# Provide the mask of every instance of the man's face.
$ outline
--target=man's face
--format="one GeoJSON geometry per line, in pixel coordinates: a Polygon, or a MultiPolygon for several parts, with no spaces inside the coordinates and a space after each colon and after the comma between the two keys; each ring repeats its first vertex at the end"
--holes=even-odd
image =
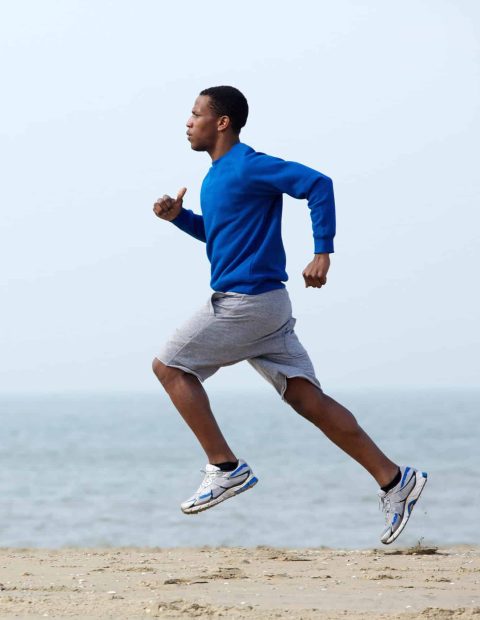
{"type": "Polygon", "coordinates": [[[215,114],[209,106],[210,96],[198,96],[194,104],[191,115],[186,124],[187,128],[187,136],[193,150],[198,151],[205,151],[214,147],[219,136],[218,127],[218,122],[220,117],[215,114]]]}

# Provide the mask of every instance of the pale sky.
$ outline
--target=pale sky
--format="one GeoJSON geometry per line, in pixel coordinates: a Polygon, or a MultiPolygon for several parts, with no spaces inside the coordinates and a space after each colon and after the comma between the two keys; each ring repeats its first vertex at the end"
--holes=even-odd
{"type": "MultiPolygon", "coordinates": [[[[240,138],[255,149],[314,167],[333,178],[337,210],[337,238],[327,287],[305,289],[301,273],[314,254],[308,203],[284,198],[283,238],[287,253],[288,288],[297,320],[296,332],[309,353],[324,389],[359,387],[477,386],[479,382],[479,202],[480,4],[473,0],[388,3],[377,0],[216,3],[106,0],[0,2],[0,64],[2,79],[0,127],[0,260],[0,391],[75,390],[160,390],[149,365],[162,344],[211,294],[206,246],[151,213],[155,198],[188,186],[184,206],[200,213],[199,187],[211,163],[208,154],[192,152],[185,136],[185,123],[200,89],[226,83],[242,89],[250,104],[250,118],[240,138]]],[[[272,389],[246,362],[220,371],[205,383],[206,389],[272,389]]]]}

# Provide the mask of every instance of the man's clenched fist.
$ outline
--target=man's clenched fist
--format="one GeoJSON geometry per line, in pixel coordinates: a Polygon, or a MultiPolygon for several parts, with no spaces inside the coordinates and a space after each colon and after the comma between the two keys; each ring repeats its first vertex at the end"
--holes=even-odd
{"type": "Polygon", "coordinates": [[[154,204],[153,210],[156,215],[162,219],[169,221],[171,221],[178,216],[182,208],[183,198],[188,188],[183,187],[179,191],[175,200],[167,194],[157,200],[154,204]]]}
{"type": "Polygon", "coordinates": [[[320,253],[315,255],[314,258],[307,266],[304,270],[302,275],[304,276],[305,287],[311,287],[320,288],[327,283],[327,274],[330,264],[329,253],[320,253]]]}

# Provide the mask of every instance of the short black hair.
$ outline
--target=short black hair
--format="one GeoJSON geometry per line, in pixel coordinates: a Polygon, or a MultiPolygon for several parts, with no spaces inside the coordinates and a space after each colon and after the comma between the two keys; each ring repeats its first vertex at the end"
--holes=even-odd
{"type": "Polygon", "coordinates": [[[220,116],[226,115],[230,118],[232,130],[238,135],[246,123],[249,109],[247,100],[243,94],[237,89],[231,86],[222,85],[208,88],[201,91],[199,95],[210,97],[210,106],[214,112],[220,116]]]}

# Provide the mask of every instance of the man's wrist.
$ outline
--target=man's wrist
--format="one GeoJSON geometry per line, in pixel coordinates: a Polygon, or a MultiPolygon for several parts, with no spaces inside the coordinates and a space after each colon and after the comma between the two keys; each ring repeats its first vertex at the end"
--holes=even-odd
{"type": "Polygon", "coordinates": [[[176,216],[171,220],[169,221],[173,222],[180,218],[181,220],[181,215],[182,217],[184,210],[182,206],[180,209],[180,210],[176,216]]]}

